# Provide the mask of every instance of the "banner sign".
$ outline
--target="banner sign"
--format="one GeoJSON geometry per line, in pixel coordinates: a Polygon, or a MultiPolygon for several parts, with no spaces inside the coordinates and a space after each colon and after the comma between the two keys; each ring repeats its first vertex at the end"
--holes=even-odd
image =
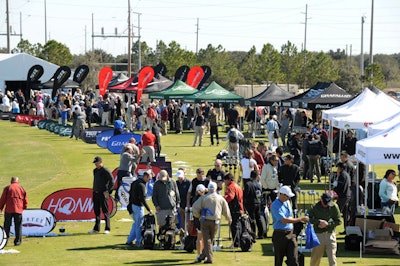
{"type": "Polygon", "coordinates": [[[67,81],[71,74],[71,69],[67,66],[62,66],[58,68],[53,77],[54,80],[53,85],[52,95],[52,99],[54,99],[55,96],[57,91],[62,85],[63,83],[67,81]]]}
{"type": "Polygon", "coordinates": [[[198,66],[194,66],[189,70],[187,78],[187,84],[192,87],[194,88],[198,88],[198,86],[202,80],[204,76],[204,71],[202,67],[198,66]]]}
{"type": "Polygon", "coordinates": [[[87,76],[89,72],[89,67],[86,65],[80,65],[75,71],[73,77],[73,81],[74,81],[80,84],[81,83],[82,83],[87,76]]]}
{"type": "Polygon", "coordinates": [[[108,129],[110,130],[105,130],[99,133],[96,137],[96,142],[99,147],[103,148],[107,148],[107,144],[110,138],[114,136],[114,130],[112,129],[108,129]]]}
{"type": "Polygon", "coordinates": [[[44,68],[40,65],[33,65],[29,70],[27,76],[27,82],[35,82],[39,81],[40,77],[42,76],[44,72],[44,68]]]}
{"type": "Polygon", "coordinates": [[[85,143],[92,144],[96,144],[97,142],[97,135],[107,130],[113,129],[111,127],[107,126],[96,126],[94,127],[88,128],[84,130],[83,134],[82,139],[85,143]]]}
{"type": "Polygon", "coordinates": [[[112,152],[115,154],[120,154],[124,145],[127,144],[132,137],[135,138],[137,143],[141,142],[141,134],[127,133],[126,134],[122,134],[113,136],[108,140],[107,144],[107,148],[112,152]]]}
{"type": "Polygon", "coordinates": [[[113,72],[111,68],[112,67],[106,66],[99,71],[98,81],[99,85],[99,94],[103,97],[109,84],[112,78],[113,72]]]}
{"type": "MultiPolygon", "coordinates": [[[[53,193],[46,197],[42,203],[41,208],[49,211],[53,213],[58,221],[79,221],[90,220],[95,219],[95,215],[93,209],[93,190],[89,188],[71,188],[57,191],[53,193]]],[[[111,196],[108,200],[109,211],[110,213],[110,217],[114,216],[117,210],[116,207],[116,202],[111,196]]],[[[102,214],[100,219],[104,219],[104,215],[102,214]]]]}
{"type": "Polygon", "coordinates": [[[174,77],[174,81],[180,80],[184,82],[186,81],[190,67],[186,65],[184,65],[180,67],[176,70],[174,77]]]}
{"type": "MultiPolygon", "coordinates": [[[[22,236],[39,236],[46,235],[54,229],[56,225],[56,219],[53,213],[47,210],[39,209],[25,209],[22,214],[22,236]]],[[[10,230],[11,233],[15,235],[15,230],[14,223],[12,223],[10,230]]]]}

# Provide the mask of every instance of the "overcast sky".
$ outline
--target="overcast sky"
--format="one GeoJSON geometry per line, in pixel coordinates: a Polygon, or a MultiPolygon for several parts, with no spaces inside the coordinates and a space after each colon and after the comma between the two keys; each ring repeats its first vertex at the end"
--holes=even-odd
{"type": "MultiPolygon", "coordinates": [[[[195,1],[191,0],[131,0],[133,35],[138,36],[138,18],[140,13],[140,30],[141,40],[146,42],[150,47],[155,48],[157,40],[161,40],[168,44],[174,40],[185,49],[196,52],[196,36],[198,36],[198,49],[206,48],[209,43],[215,46],[222,45],[227,51],[248,51],[254,45],[259,53],[264,44],[271,43],[277,50],[289,40],[297,46],[299,50],[303,47],[305,32],[305,10],[308,3],[306,48],[310,51],[325,51],[348,48],[354,56],[361,53],[361,17],[365,15],[364,32],[364,51],[367,55],[370,50],[371,0],[212,0],[195,1]]],[[[46,0],[47,20],[47,36],[68,46],[73,54],[79,54],[92,49],[92,13],[94,18],[94,34],[100,35],[102,26],[106,35],[114,35],[116,27],[119,36],[127,36],[128,0],[70,0],[66,1],[46,0]]],[[[400,0],[375,0],[373,43],[373,53],[400,53],[400,0]]],[[[45,0],[9,0],[10,18],[13,33],[20,33],[20,24],[22,24],[22,35],[32,43],[45,43],[45,0]]],[[[94,47],[115,55],[127,53],[127,38],[94,38],[94,47]]],[[[0,34],[6,34],[6,19],[5,14],[6,0],[0,0],[0,34]]],[[[21,38],[14,35],[11,39],[11,48],[14,48],[21,38]]],[[[0,35],[0,47],[7,47],[6,36],[0,35]]]]}

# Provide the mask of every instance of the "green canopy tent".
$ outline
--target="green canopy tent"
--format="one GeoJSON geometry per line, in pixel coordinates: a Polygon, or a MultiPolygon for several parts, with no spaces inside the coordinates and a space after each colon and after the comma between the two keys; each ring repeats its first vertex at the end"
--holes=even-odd
{"type": "Polygon", "coordinates": [[[150,93],[149,96],[150,99],[163,99],[167,100],[172,99],[186,99],[188,96],[193,94],[199,92],[198,90],[193,88],[180,80],[175,81],[172,85],[161,91],[157,92],[150,93]]]}
{"type": "Polygon", "coordinates": [[[228,103],[243,104],[244,99],[243,98],[243,97],[231,92],[224,88],[214,81],[211,84],[204,89],[200,91],[185,98],[185,101],[188,102],[200,103],[204,102],[215,103],[228,103]]]}

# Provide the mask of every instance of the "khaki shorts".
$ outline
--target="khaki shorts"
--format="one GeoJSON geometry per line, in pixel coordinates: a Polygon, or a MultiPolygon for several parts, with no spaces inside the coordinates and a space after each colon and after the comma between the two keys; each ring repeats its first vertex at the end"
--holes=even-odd
{"type": "Polygon", "coordinates": [[[169,214],[170,215],[174,217],[174,224],[176,220],[176,215],[177,215],[176,211],[172,210],[160,210],[160,211],[156,213],[157,219],[157,223],[160,227],[165,225],[166,223],[166,218],[169,214]]]}

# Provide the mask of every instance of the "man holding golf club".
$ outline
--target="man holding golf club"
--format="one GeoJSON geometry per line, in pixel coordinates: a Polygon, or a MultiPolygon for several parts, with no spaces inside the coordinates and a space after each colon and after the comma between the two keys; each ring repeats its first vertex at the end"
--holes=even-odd
{"type": "Polygon", "coordinates": [[[272,236],[272,240],[274,249],[275,262],[275,266],[282,266],[284,256],[288,257],[287,258],[286,265],[293,266],[298,266],[298,249],[296,236],[293,230],[294,226],[292,225],[295,223],[302,222],[304,223],[309,221],[309,216],[294,218],[292,208],[289,199],[294,196],[294,194],[289,186],[282,186],[279,191],[279,195],[271,205],[271,212],[273,219],[273,225],[274,231],[272,236]]]}

